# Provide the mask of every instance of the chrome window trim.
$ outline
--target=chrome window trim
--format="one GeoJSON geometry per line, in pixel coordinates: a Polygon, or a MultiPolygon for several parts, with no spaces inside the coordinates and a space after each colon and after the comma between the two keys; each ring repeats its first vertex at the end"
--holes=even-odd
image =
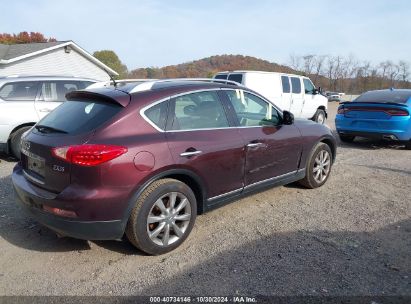
{"type": "MultiPolygon", "coordinates": [[[[142,118],[158,131],[162,133],[179,132],[205,131],[214,130],[234,129],[257,128],[262,128],[268,126],[232,126],[217,128],[206,128],[196,129],[174,130],[165,130],[160,128],[145,115],[145,111],[163,102],[168,101],[174,98],[181,96],[188,95],[194,93],[204,92],[211,91],[225,91],[229,90],[231,91],[242,90],[244,89],[221,88],[214,88],[210,89],[204,89],[194,90],[176,94],[156,101],[142,108],[139,112],[142,118]]],[[[262,96],[246,90],[246,92],[259,98],[271,105],[276,109],[281,117],[282,112],[277,106],[267,99],[262,96]]]]}
{"type": "Polygon", "coordinates": [[[215,91],[217,92],[221,90],[220,88],[213,88],[211,89],[201,89],[189,91],[183,93],[179,93],[159,100],[152,103],[144,107],[140,110],[140,115],[151,125],[158,131],[161,132],[173,132],[180,131],[178,132],[185,131],[193,131],[206,130],[223,129],[232,128],[234,127],[214,128],[193,129],[183,130],[169,130],[167,131],[160,128],[145,115],[145,111],[149,109],[154,106],[171,99],[190,94],[202,92],[215,91]]]}

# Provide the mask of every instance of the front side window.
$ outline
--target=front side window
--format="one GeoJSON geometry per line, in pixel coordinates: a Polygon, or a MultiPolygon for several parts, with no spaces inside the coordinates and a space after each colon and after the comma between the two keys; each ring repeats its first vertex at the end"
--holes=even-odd
{"type": "Polygon", "coordinates": [[[305,94],[309,94],[313,95],[315,90],[315,88],[311,81],[309,79],[305,78],[303,80],[305,90],[305,94]]]}
{"type": "Polygon", "coordinates": [[[270,104],[264,100],[252,94],[245,92],[242,90],[230,90],[226,92],[231,103],[237,116],[239,124],[242,126],[248,126],[252,127],[257,126],[268,126],[277,125],[280,123],[281,119],[278,113],[274,107],[270,104]]]}
{"type": "Polygon", "coordinates": [[[6,84],[0,89],[0,98],[7,101],[34,101],[36,97],[38,89],[39,83],[34,81],[29,82],[30,81],[25,82],[14,82],[6,84]]]}
{"type": "Polygon", "coordinates": [[[225,112],[216,92],[212,91],[201,92],[193,93],[177,97],[172,100],[170,105],[171,109],[171,114],[170,118],[171,124],[170,130],[190,130],[214,128],[223,128],[229,126],[225,112]]]}
{"type": "Polygon", "coordinates": [[[285,76],[281,76],[282,85],[283,93],[290,93],[291,89],[290,86],[289,77],[285,76]]]}
{"type": "Polygon", "coordinates": [[[292,89],[292,93],[296,94],[300,94],[301,92],[301,83],[300,78],[296,77],[291,77],[290,80],[291,78],[292,89]]]}

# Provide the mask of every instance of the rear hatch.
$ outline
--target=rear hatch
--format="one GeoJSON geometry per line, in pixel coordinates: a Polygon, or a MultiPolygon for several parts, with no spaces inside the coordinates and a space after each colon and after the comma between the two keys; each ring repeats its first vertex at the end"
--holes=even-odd
{"type": "Polygon", "coordinates": [[[77,92],[71,96],[75,99],[65,102],[35,125],[22,139],[21,151],[22,155],[21,161],[26,179],[40,187],[55,193],[59,193],[69,185],[71,180],[70,173],[73,165],[53,155],[53,148],[85,144],[93,135],[95,130],[101,126],[107,123],[117,114],[122,110],[125,103],[121,104],[114,99],[110,99],[103,95],[93,94],[88,94],[85,90],[81,93],[77,92]]]}

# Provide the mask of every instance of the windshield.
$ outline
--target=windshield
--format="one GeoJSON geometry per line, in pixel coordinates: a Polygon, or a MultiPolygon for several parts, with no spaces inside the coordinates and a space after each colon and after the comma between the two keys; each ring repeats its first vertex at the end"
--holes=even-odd
{"type": "Polygon", "coordinates": [[[93,130],[111,118],[123,108],[119,105],[105,102],[96,101],[69,101],[65,102],[40,121],[37,125],[41,128],[50,132],[57,130],[61,133],[65,133],[75,135],[88,132],[93,130]]]}

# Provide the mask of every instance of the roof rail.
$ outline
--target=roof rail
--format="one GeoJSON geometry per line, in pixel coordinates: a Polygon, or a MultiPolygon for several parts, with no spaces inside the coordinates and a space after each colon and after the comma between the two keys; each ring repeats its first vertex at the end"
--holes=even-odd
{"type": "MultiPolygon", "coordinates": [[[[122,84],[138,82],[148,82],[158,80],[156,79],[122,79],[118,80],[115,80],[116,84],[122,84]]],[[[114,85],[113,81],[111,79],[110,81],[106,81],[98,82],[94,83],[87,87],[87,89],[92,88],[97,88],[108,87],[114,85]]]]}
{"type": "Polygon", "coordinates": [[[196,82],[194,81],[203,82],[210,82],[226,84],[230,84],[238,86],[242,86],[243,85],[239,83],[231,80],[222,79],[204,78],[174,78],[170,79],[164,79],[158,80],[148,81],[138,84],[132,89],[128,93],[133,93],[150,90],[153,86],[154,84],[161,83],[169,82],[182,81],[191,81],[196,82]]]}

